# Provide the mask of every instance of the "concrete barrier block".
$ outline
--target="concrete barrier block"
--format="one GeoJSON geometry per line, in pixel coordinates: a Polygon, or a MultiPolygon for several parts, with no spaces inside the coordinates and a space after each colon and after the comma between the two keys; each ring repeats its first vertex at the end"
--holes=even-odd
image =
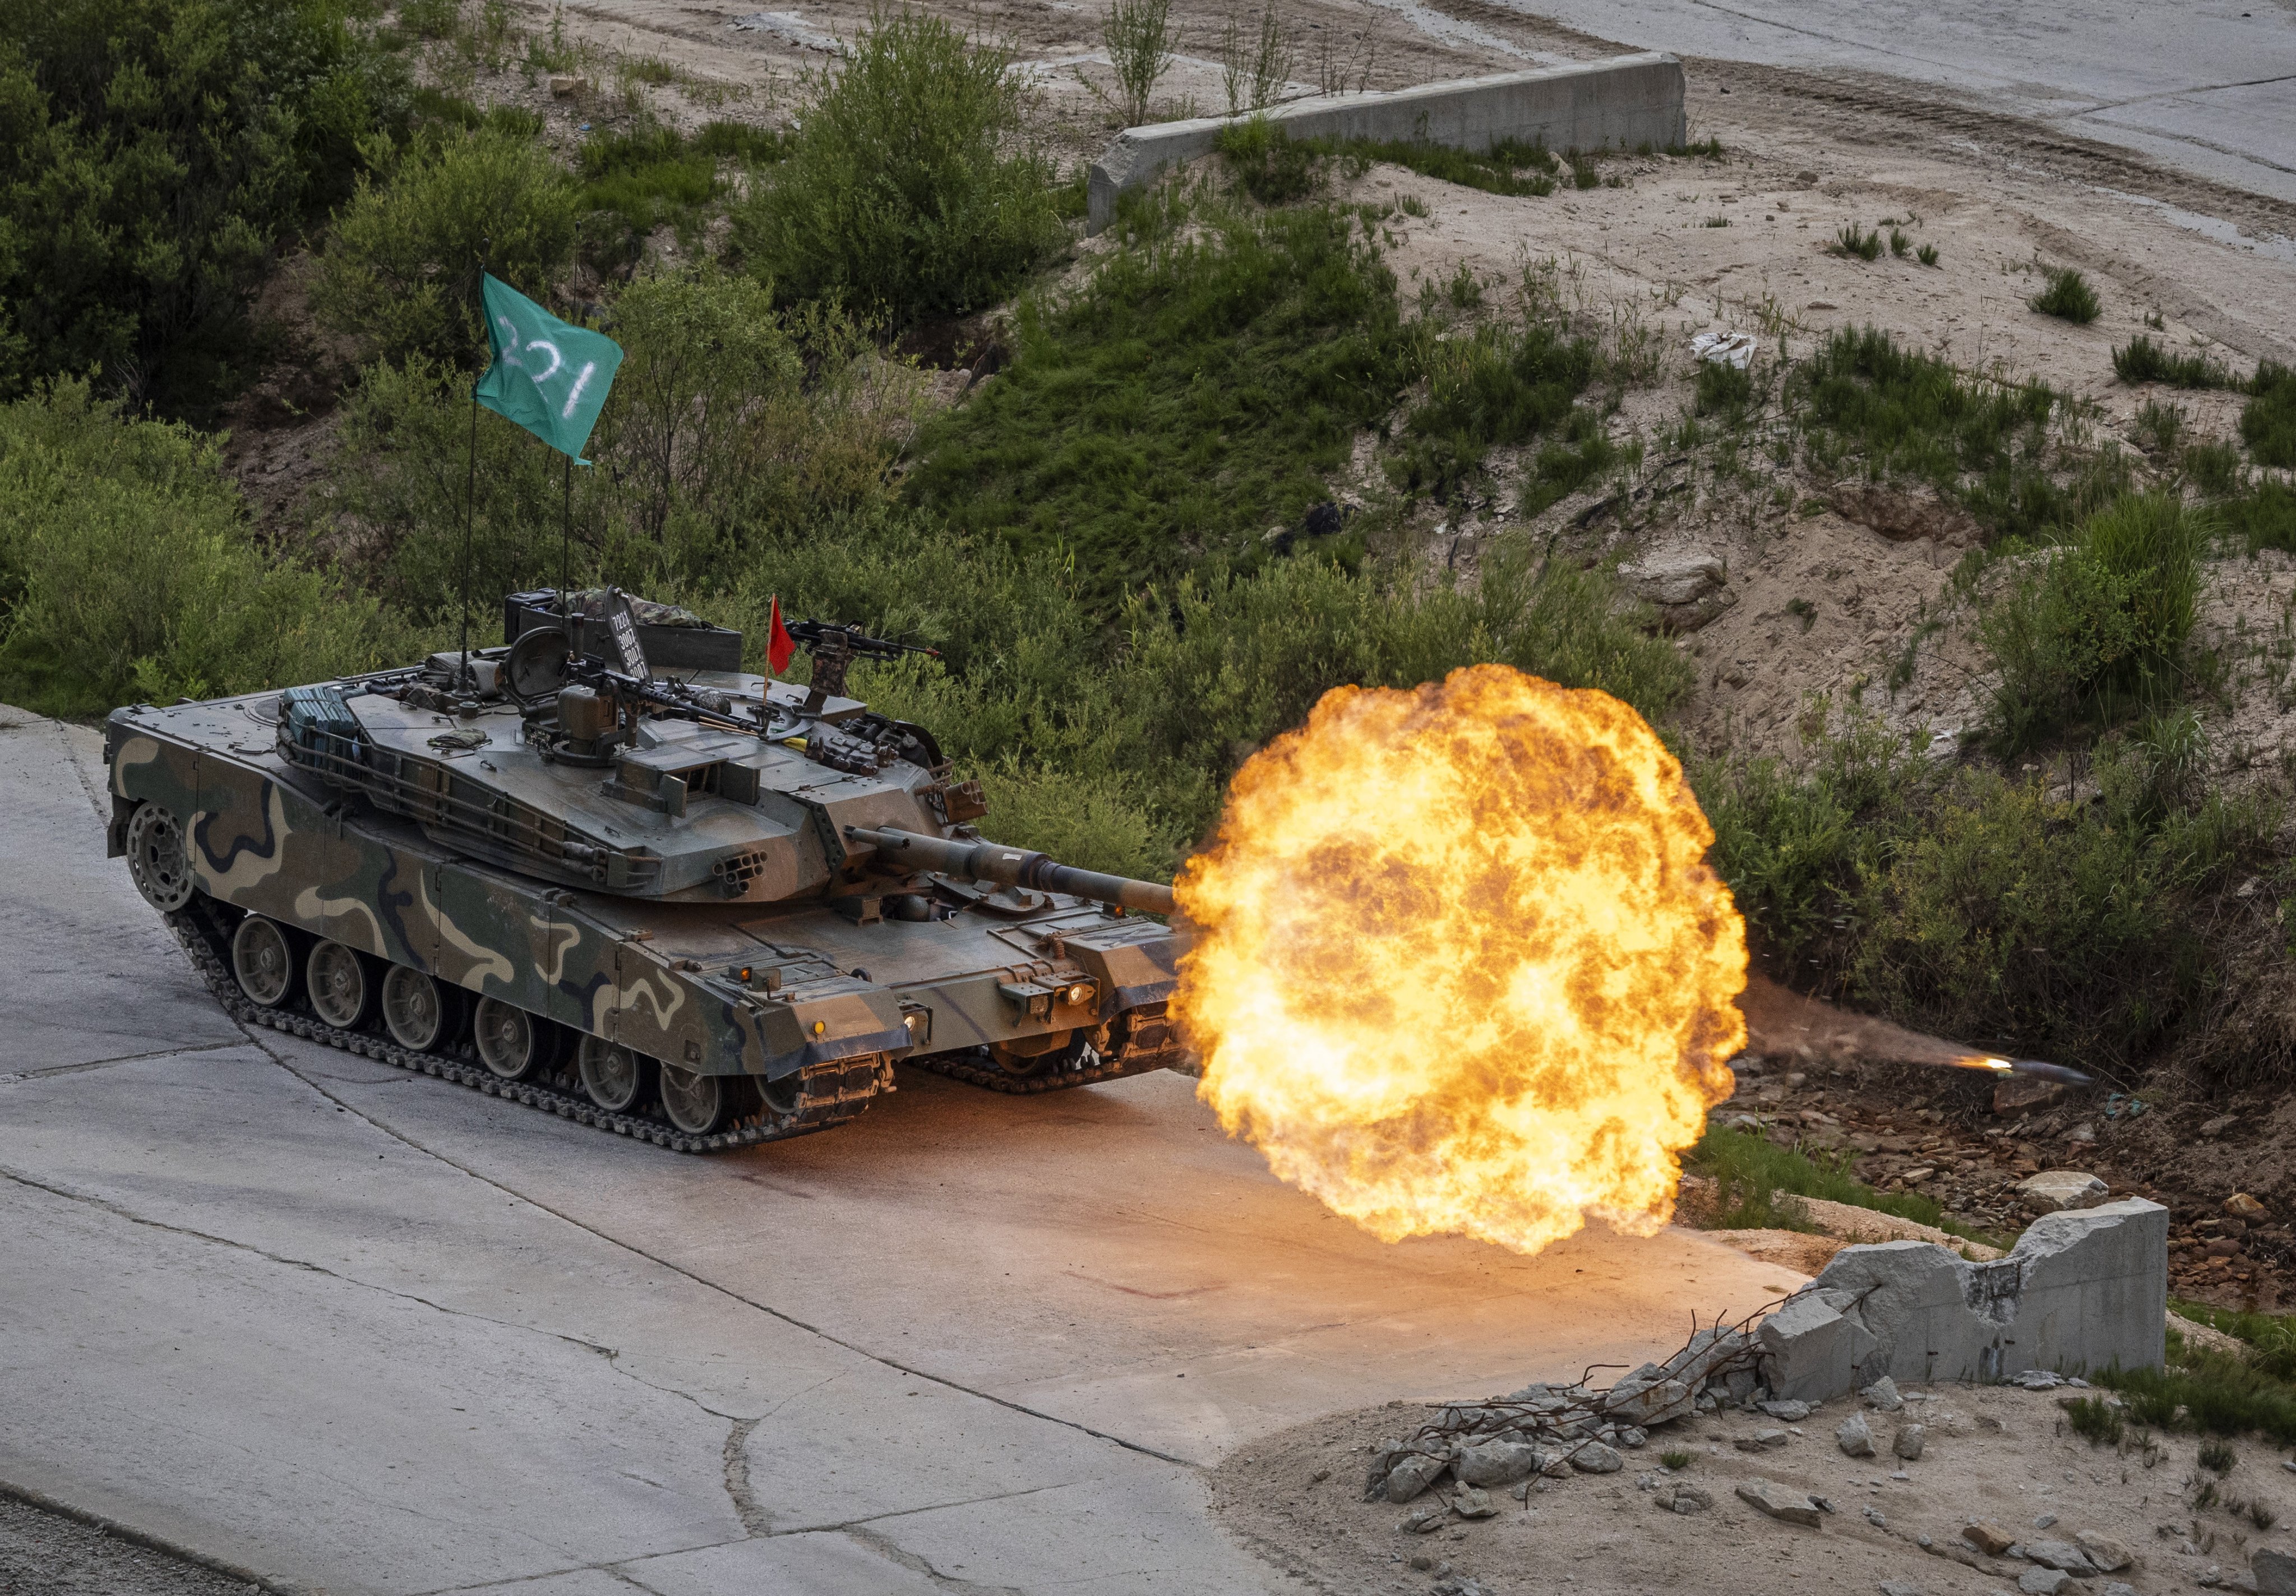
{"type": "Polygon", "coordinates": [[[2161,1366],[2164,1355],[2168,1211],[2158,1204],[2135,1199],[2050,1215],[2034,1222],[2005,1258],[1972,1264],[1933,1242],[1903,1241],[1844,1248],[1820,1275],[1759,1328],[1765,1378],[1778,1396],[1822,1401],[1887,1376],[1896,1381],[2000,1380],[2033,1368],[2066,1371],[2161,1366]]]}
{"type": "MultiPolygon", "coordinates": [[[[1389,93],[1331,95],[1291,102],[1265,111],[1267,119],[1292,138],[1429,143],[1479,151],[1504,140],[1542,143],[1554,151],[1677,146],[1686,140],[1684,70],[1673,55],[1652,52],[1600,61],[1426,85],[1389,93]]],[[[1242,118],[1207,118],[1130,128],[1122,132],[1089,172],[1087,231],[1096,235],[1113,220],[1118,196],[1213,151],[1219,131],[1242,118]]]]}

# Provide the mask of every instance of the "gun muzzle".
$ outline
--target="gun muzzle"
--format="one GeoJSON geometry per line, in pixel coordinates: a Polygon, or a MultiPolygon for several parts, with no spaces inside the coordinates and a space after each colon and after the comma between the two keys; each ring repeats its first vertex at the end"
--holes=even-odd
{"type": "Polygon", "coordinates": [[[1046,855],[992,843],[934,838],[892,828],[876,829],[848,826],[844,833],[849,840],[872,847],[889,866],[913,872],[925,872],[1082,897],[1152,913],[1169,914],[1177,908],[1171,888],[1156,883],[1078,869],[1058,863],[1046,855]]]}

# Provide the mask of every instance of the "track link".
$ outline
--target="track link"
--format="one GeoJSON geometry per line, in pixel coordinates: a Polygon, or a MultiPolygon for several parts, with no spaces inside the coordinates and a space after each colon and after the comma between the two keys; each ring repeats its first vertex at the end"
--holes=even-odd
{"type": "Polygon", "coordinates": [[[612,1114],[590,1102],[570,1071],[558,1071],[516,1082],[502,1080],[479,1063],[467,1044],[450,1051],[410,1051],[382,1034],[334,1027],[302,1007],[266,1008],[250,1002],[229,970],[229,934],[211,901],[196,896],[185,908],[163,916],[222,1008],[243,1025],[267,1027],[520,1103],[612,1134],[626,1135],[681,1153],[720,1152],[841,1126],[861,1115],[874,1094],[892,1088],[890,1060],[882,1054],[808,1067],[801,1073],[799,1107],[785,1115],[762,1109],[708,1136],[694,1137],[651,1115],[612,1114]]]}
{"type": "Polygon", "coordinates": [[[1159,1004],[1131,1011],[1123,1044],[1108,1054],[1088,1051],[1070,1068],[1055,1061],[1037,1075],[1014,1076],[1000,1068],[984,1052],[912,1058],[903,1062],[980,1087],[1008,1094],[1032,1094],[1070,1089],[1168,1068],[1183,1075],[1198,1073],[1193,1060],[1178,1038],[1177,1030],[1159,1004]]]}

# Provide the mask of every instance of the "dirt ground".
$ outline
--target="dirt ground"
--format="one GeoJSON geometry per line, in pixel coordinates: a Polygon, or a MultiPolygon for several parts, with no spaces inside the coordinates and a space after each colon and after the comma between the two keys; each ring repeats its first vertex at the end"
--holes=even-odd
{"type": "Polygon", "coordinates": [[[1238,1452],[1212,1476],[1221,1520],[1307,1588],[1336,1592],[1408,1592],[1444,1596],[1643,1595],[1656,1591],[1997,1592],[2013,1588],[2033,1562],[1979,1555],[1960,1539],[1964,1525],[1985,1520],[2022,1543],[2102,1531],[2133,1553],[2133,1565],[2087,1584],[2094,1593],[2118,1581],[2144,1594],[2230,1584],[2259,1546],[2289,1551],[2296,1482],[2271,1448],[2239,1442],[2235,1465],[2223,1476],[2201,1469],[2191,1436],[2094,1447],[2064,1426],[2058,1392],[1946,1386],[1906,1392],[1904,1412],[1881,1415],[1851,1398],[1827,1404],[1794,1425],[1738,1412],[1690,1419],[1657,1429],[1619,1473],[1536,1481],[1525,1502],[1496,1486],[1496,1516],[1473,1523],[1453,1517],[1426,1535],[1401,1531],[1406,1507],[1361,1499],[1368,1460],[1379,1443],[1414,1428],[1423,1411],[1398,1404],[1301,1426],[1238,1452]],[[1828,1500],[1833,1509],[1815,1528],[1773,1520],[1736,1497],[1736,1486],[1758,1476],[1828,1500]],[[1880,1456],[1851,1459],[1839,1450],[1834,1432],[1853,1411],[1866,1412],[1880,1456]],[[1660,1489],[1679,1480],[1704,1489],[1713,1506],[1685,1516],[1660,1506],[1660,1489]],[[1889,1454],[1900,1423],[1923,1428],[1922,1457],[1905,1462],[1889,1454]],[[1785,1444],[1749,1453],[1736,1444],[1758,1430],[1784,1429],[1785,1444]],[[1688,1453],[1679,1469],[1664,1468],[1661,1453],[1688,1453]],[[2216,1486],[2210,1506],[2194,1506],[2208,1484],[2216,1486]]]}
{"type": "Polygon", "coordinates": [[[256,1596],[261,1588],[114,1535],[84,1522],[16,1500],[0,1496],[0,1596],[256,1596]]]}

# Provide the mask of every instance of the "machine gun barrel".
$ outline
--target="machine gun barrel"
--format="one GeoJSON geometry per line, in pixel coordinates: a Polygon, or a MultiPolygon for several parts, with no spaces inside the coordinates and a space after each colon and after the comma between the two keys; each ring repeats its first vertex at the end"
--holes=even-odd
{"type": "Polygon", "coordinates": [[[1176,910],[1170,887],[1062,865],[1041,853],[1018,849],[990,842],[934,838],[892,828],[846,827],[845,834],[849,840],[871,846],[890,865],[1087,898],[1149,913],[1168,914],[1176,910]]]}

